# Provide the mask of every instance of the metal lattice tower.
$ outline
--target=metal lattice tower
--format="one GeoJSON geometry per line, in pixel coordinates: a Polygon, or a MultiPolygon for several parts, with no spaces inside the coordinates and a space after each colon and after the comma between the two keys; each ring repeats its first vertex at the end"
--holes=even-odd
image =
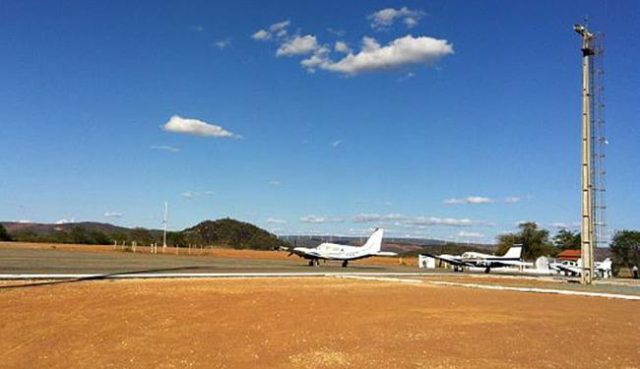
{"type": "Polygon", "coordinates": [[[582,154],[581,177],[582,188],[581,195],[581,253],[582,265],[581,284],[591,284],[594,272],[594,252],[599,243],[607,242],[604,217],[606,206],[604,199],[605,189],[605,148],[607,144],[604,128],[604,89],[603,80],[604,76],[603,67],[603,41],[601,35],[596,35],[589,31],[586,26],[578,24],[573,28],[581,37],[582,65],[582,154]]]}
{"type": "Polygon", "coordinates": [[[607,208],[605,196],[606,192],[606,169],[605,165],[607,141],[605,127],[604,79],[604,34],[597,33],[593,35],[592,46],[594,53],[592,60],[590,73],[592,98],[591,109],[592,171],[591,170],[592,186],[592,196],[593,230],[594,235],[593,242],[594,247],[605,246],[609,243],[610,238],[606,226],[606,210],[607,208]]]}

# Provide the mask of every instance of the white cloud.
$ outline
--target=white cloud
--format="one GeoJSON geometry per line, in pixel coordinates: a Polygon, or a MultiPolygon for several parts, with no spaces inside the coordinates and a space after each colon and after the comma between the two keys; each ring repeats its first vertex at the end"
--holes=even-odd
{"type": "Polygon", "coordinates": [[[21,220],[17,220],[16,222],[22,224],[28,224],[32,223],[32,221],[27,219],[19,219],[21,220]]]}
{"type": "Polygon", "coordinates": [[[522,199],[519,197],[515,196],[511,196],[504,199],[505,204],[506,203],[516,203],[521,201],[522,199]]]}
{"type": "Polygon", "coordinates": [[[281,44],[276,53],[276,56],[284,56],[305,55],[310,53],[314,51],[319,48],[319,46],[316,37],[311,35],[307,35],[303,36],[296,36],[292,38],[281,44]]]}
{"type": "Polygon", "coordinates": [[[201,197],[211,196],[213,195],[213,191],[188,191],[183,193],[180,195],[186,199],[193,199],[201,197]]]}
{"type": "Polygon", "coordinates": [[[231,43],[230,37],[225,39],[216,41],[214,44],[217,47],[222,50],[229,46],[231,43]]]}
{"type": "Polygon", "coordinates": [[[483,204],[490,203],[494,202],[494,200],[490,198],[486,197],[476,196],[468,196],[470,197],[462,198],[452,198],[444,200],[445,205],[446,204],[483,204]]]}
{"type": "Polygon", "coordinates": [[[278,22],[273,24],[269,27],[270,31],[274,33],[277,33],[281,31],[286,29],[290,24],[290,22],[289,20],[285,20],[285,21],[278,22]]]}
{"type": "Polygon", "coordinates": [[[336,147],[337,147],[342,144],[343,141],[341,140],[338,140],[331,142],[330,145],[331,146],[335,148],[336,147]]]}
{"type": "Polygon", "coordinates": [[[396,20],[401,20],[409,28],[416,26],[420,20],[425,14],[422,10],[413,10],[406,7],[399,8],[401,9],[388,8],[382,9],[373,13],[367,17],[371,22],[371,27],[376,30],[383,30],[393,25],[396,20]]]}
{"type": "Polygon", "coordinates": [[[338,223],[343,222],[343,218],[337,218],[325,217],[313,215],[308,215],[300,218],[300,222],[305,223],[312,223],[316,224],[325,223],[338,223]]]}
{"type": "Polygon", "coordinates": [[[269,180],[269,185],[276,186],[278,186],[282,184],[282,182],[278,180],[271,180],[270,182],[269,180]]]}
{"type": "Polygon", "coordinates": [[[285,224],[288,222],[285,220],[271,217],[266,220],[266,223],[273,224],[285,224]]]}
{"type": "Polygon", "coordinates": [[[466,218],[449,218],[427,217],[416,217],[405,222],[405,224],[413,225],[418,226],[446,226],[463,227],[477,225],[482,223],[466,218]]]}
{"type": "Polygon", "coordinates": [[[75,223],[75,219],[74,218],[66,219],[68,218],[63,218],[59,220],[54,223],[60,225],[62,224],[75,223]]]}
{"type": "Polygon", "coordinates": [[[150,149],[153,150],[158,150],[167,151],[175,153],[179,152],[180,150],[179,148],[171,147],[173,146],[161,145],[153,145],[155,146],[150,146],[150,149]]]}
{"type": "Polygon", "coordinates": [[[110,218],[120,218],[124,215],[122,213],[113,211],[108,211],[104,213],[104,216],[110,218]]]}
{"type": "Polygon", "coordinates": [[[263,41],[271,40],[274,35],[277,39],[281,39],[287,36],[288,33],[287,28],[290,24],[289,19],[284,21],[278,22],[271,25],[267,30],[261,29],[256,32],[251,36],[254,40],[263,41]]]}
{"type": "Polygon", "coordinates": [[[195,31],[196,32],[202,32],[204,31],[204,27],[200,25],[194,25],[196,26],[191,26],[191,30],[195,31]]]}
{"type": "Polygon", "coordinates": [[[173,115],[170,119],[163,127],[164,130],[170,132],[195,135],[200,136],[225,138],[228,137],[240,137],[219,126],[196,119],[183,118],[177,115],[173,115]]]}
{"type": "Polygon", "coordinates": [[[483,238],[486,236],[483,234],[478,232],[474,232],[460,231],[457,235],[458,237],[469,238],[483,238]]]}
{"type": "Polygon", "coordinates": [[[385,46],[381,46],[375,39],[368,37],[363,38],[360,52],[356,54],[350,53],[337,61],[333,61],[325,54],[314,53],[311,58],[306,59],[301,62],[302,66],[312,71],[317,68],[332,72],[340,73],[348,75],[355,75],[360,73],[399,68],[414,64],[429,64],[447,55],[454,53],[452,45],[445,40],[424,36],[415,37],[409,35],[396,39],[385,46]]]}
{"type": "Polygon", "coordinates": [[[415,77],[415,73],[411,72],[407,72],[404,76],[398,78],[397,81],[399,82],[403,82],[412,78],[415,77]]]}
{"type": "Polygon", "coordinates": [[[346,43],[342,41],[336,41],[334,48],[335,51],[338,52],[347,54],[351,52],[351,50],[347,44],[348,43],[346,43]]]}
{"type": "Polygon", "coordinates": [[[380,215],[375,213],[369,214],[361,213],[363,214],[358,214],[352,217],[352,221],[357,223],[380,222],[399,221],[407,219],[407,217],[401,214],[394,214],[380,215]]]}
{"type": "Polygon", "coordinates": [[[261,29],[254,33],[251,37],[255,40],[263,41],[268,40],[271,38],[271,34],[267,31],[263,29],[261,29]]]}
{"type": "Polygon", "coordinates": [[[342,37],[347,33],[343,30],[335,29],[331,28],[327,28],[326,31],[331,34],[337,37],[342,37]]]}

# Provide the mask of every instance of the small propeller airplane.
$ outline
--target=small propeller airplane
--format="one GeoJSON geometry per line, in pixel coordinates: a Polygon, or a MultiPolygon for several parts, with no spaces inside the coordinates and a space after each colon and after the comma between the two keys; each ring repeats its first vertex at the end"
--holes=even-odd
{"type": "Polygon", "coordinates": [[[373,256],[397,256],[397,253],[391,252],[385,252],[381,251],[383,234],[384,230],[378,227],[372,234],[363,246],[352,246],[333,243],[323,243],[314,248],[300,247],[296,247],[290,250],[289,256],[294,254],[308,260],[308,266],[319,266],[319,260],[333,260],[342,261],[342,267],[347,267],[349,261],[367,258],[373,256]]]}
{"type": "MultiPolygon", "coordinates": [[[[579,258],[577,262],[571,261],[567,261],[552,263],[548,266],[552,269],[560,273],[567,275],[576,276],[580,276],[582,273],[582,260],[579,258]]],[[[597,275],[602,278],[611,278],[612,274],[612,260],[609,258],[607,258],[603,261],[599,262],[595,262],[594,268],[597,275]]]]}
{"type": "Polygon", "coordinates": [[[514,266],[529,266],[530,264],[521,260],[522,250],[522,245],[513,245],[504,255],[500,256],[468,251],[460,255],[452,255],[446,254],[438,255],[434,255],[427,253],[422,254],[445,262],[454,266],[454,271],[459,272],[463,271],[465,267],[478,267],[485,268],[485,273],[490,273],[491,268],[514,266]]]}

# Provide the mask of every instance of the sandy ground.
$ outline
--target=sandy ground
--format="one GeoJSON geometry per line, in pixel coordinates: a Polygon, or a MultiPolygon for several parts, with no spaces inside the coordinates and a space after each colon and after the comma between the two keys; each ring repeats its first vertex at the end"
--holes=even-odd
{"type": "Polygon", "coordinates": [[[0,282],[0,368],[362,368],[640,368],[640,303],[594,298],[520,293],[326,278],[295,279],[106,281],[69,283],[33,287],[5,288],[7,282],[0,282]]]}

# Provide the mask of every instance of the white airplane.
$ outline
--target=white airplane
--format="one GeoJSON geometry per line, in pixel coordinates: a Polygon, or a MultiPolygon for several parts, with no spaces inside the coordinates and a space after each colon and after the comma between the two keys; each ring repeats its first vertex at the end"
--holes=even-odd
{"type": "Polygon", "coordinates": [[[461,255],[451,255],[447,254],[437,255],[432,255],[424,252],[424,255],[443,261],[454,266],[454,271],[458,272],[462,272],[466,266],[467,268],[476,267],[480,267],[485,269],[485,273],[489,273],[492,268],[515,266],[525,267],[531,264],[521,261],[522,248],[521,244],[511,247],[504,255],[499,256],[476,252],[466,252],[461,255]]]}
{"type": "Polygon", "coordinates": [[[380,228],[375,230],[363,246],[358,247],[331,243],[323,243],[314,248],[300,247],[296,247],[290,251],[290,255],[295,254],[301,257],[309,260],[309,266],[319,266],[319,260],[335,260],[342,261],[342,267],[347,267],[349,261],[361,259],[373,256],[397,256],[397,253],[391,252],[385,252],[381,251],[382,240],[383,236],[383,229],[380,228]]]}
{"type": "MultiPolygon", "coordinates": [[[[549,265],[550,268],[555,270],[559,273],[564,273],[565,275],[580,276],[582,272],[582,260],[579,258],[577,262],[571,261],[556,262],[549,265]]],[[[596,275],[602,278],[611,278],[612,274],[612,261],[610,258],[606,258],[603,262],[595,262],[594,268],[596,275]]]]}

